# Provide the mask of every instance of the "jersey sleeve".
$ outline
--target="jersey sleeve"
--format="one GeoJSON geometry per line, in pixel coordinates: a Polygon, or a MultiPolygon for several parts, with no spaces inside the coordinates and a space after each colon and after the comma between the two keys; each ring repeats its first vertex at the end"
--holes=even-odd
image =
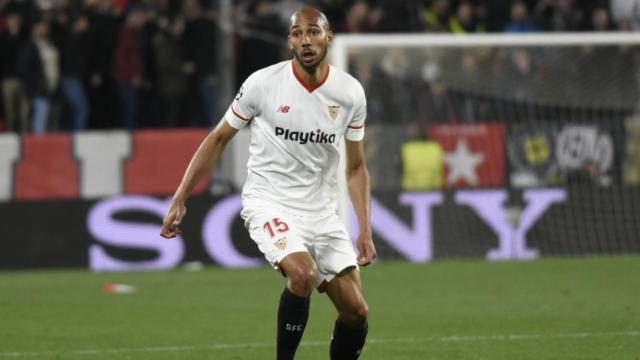
{"type": "Polygon", "coordinates": [[[353,114],[348,124],[347,130],[345,134],[346,139],[352,141],[359,141],[363,139],[364,135],[364,125],[367,113],[367,105],[364,90],[358,82],[357,91],[357,96],[355,97],[355,101],[353,114]]]}
{"type": "Polygon", "coordinates": [[[260,94],[259,83],[257,74],[255,73],[245,80],[245,81],[240,88],[233,101],[226,113],[225,116],[226,121],[235,129],[240,129],[248,124],[253,117],[259,114],[260,94]]]}

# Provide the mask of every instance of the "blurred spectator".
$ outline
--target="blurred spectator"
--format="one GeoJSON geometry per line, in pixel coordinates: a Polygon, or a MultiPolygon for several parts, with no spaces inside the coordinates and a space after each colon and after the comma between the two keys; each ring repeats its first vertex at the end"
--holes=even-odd
{"type": "Polygon", "coordinates": [[[581,10],[575,6],[574,0],[539,0],[536,5],[534,17],[538,27],[545,31],[577,31],[581,30],[584,24],[584,16],[581,10]]]}
{"type": "MultiPolygon", "coordinates": [[[[279,16],[275,13],[270,1],[266,0],[259,0],[246,9],[247,17],[244,21],[241,36],[241,42],[238,51],[237,59],[243,59],[237,63],[236,72],[236,83],[241,84],[253,71],[277,62],[283,59],[283,50],[287,43],[282,40],[282,35],[275,37],[269,34],[286,34],[288,30],[288,24],[281,23],[279,16]]],[[[292,56],[287,51],[286,56],[292,56]]]]}
{"type": "Polygon", "coordinates": [[[540,76],[529,52],[526,48],[513,48],[508,52],[506,61],[498,76],[503,88],[502,93],[507,94],[514,99],[520,101],[529,101],[533,99],[540,76]]]}
{"type": "MultiPolygon", "coordinates": [[[[638,88],[637,81],[637,53],[634,46],[584,46],[579,49],[580,53],[577,58],[579,73],[576,74],[582,83],[578,91],[590,94],[598,94],[598,100],[604,100],[621,99],[631,97],[637,97],[638,88]],[[601,92],[605,88],[609,89],[605,92],[601,92]]],[[[615,29],[615,25],[610,20],[609,13],[607,7],[597,7],[592,10],[591,21],[587,29],[591,31],[611,31],[615,29]]]]}
{"type": "Polygon", "coordinates": [[[32,25],[31,38],[20,48],[18,56],[18,73],[31,99],[32,115],[32,132],[38,134],[42,134],[46,132],[48,127],[49,118],[51,111],[52,99],[57,89],[60,76],[59,67],[59,55],[58,51],[54,45],[49,39],[49,24],[47,18],[41,17],[32,25]]]}
{"type": "Polygon", "coordinates": [[[534,21],[536,25],[545,31],[551,31],[553,26],[552,21],[555,11],[555,0],[538,0],[535,7],[534,12],[534,21]]]}
{"type": "Polygon", "coordinates": [[[630,32],[634,31],[632,22],[628,19],[620,19],[620,20],[616,22],[616,30],[622,32],[630,32]]]}
{"type": "Polygon", "coordinates": [[[143,83],[143,77],[144,73],[142,55],[137,35],[144,22],[144,14],[139,8],[132,8],[127,16],[126,22],[120,31],[116,51],[115,69],[119,95],[122,125],[128,129],[134,129],[137,125],[137,111],[139,90],[143,83]]]}
{"type": "Polygon", "coordinates": [[[68,105],[69,113],[73,130],[83,130],[88,128],[89,105],[84,80],[88,75],[91,47],[91,43],[89,18],[85,14],[81,14],[72,21],[71,27],[64,37],[61,49],[61,64],[62,82],[61,87],[62,93],[68,105]]]}
{"type": "Polygon", "coordinates": [[[365,32],[367,25],[367,19],[369,11],[369,6],[367,2],[363,0],[358,0],[350,7],[347,13],[344,25],[342,31],[346,32],[355,33],[360,33],[365,32]]]}
{"type": "MultiPolygon", "coordinates": [[[[345,19],[350,7],[354,5],[353,0],[317,0],[316,2],[318,6],[322,9],[324,13],[333,27],[335,32],[344,32],[344,25],[346,21],[345,19]]],[[[365,4],[369,5],[368,1],[364,0],[365,4]]]]}
{"type": "MultiPolygon", "coordinates": [[[[354,57],[349,59],[349,73],[354,75],[358,80],[361,84],[366,93],[368,93],[368,89],[374,84],[374,81],[372,71],[372,64],[374,60],[368,57],[354,57]]],[[[370,102],[367,103],[370,105],[370,102]]]]}
{"type": "Polygon", "coordinates": [[[336,23],[333,27],[335,32],[358,33],[365,33],[374,31],[377,24],[373,23],[373,13],[368,3],[363,0],[358,0],[346,11],[346,15],[342,23],[336,23]]]}
{"type": "MultiPolygon", "coordinates": [[[[71,26],[72,16],[72,10],[68,0],[58,0],[53,2],[50,8],[46,13],[48,18],[50,19],[49,24],[49,37],[56,47],[62,51],[61,47],[64,42],[69,29],[71,26]]],[[[74,8],[73,15],[77,15],[78,12],[74,8]]]]}
{"type": "Polygon", "coordinates": [[[367,105],[368,121],[376,122],[385,121],[383,111],[385,106],[384,93],[380,91],[376,91],[379,89],[378,84],[381,79],[378,76],[380,70],[375,63],[377,61],[371,58],[363,56],[364,57],[351,57],[349,60],[349,73],[358,79],[367,95],[367,105]]]}
{"type": "Polygon", "coordinates": [[[506,24],[510,21],[511,1],[499,0],[477,0],[478,8],[484,11],[482,18],[486,24],[488,32],[503,32],[506,24]]]}
{"type": "Polygon", "coordinates": [[[441,78],[437,77],[428,82],[419,94],[418,105],[418,111],[419,121],[426,130],[426,125],[437,123],[456,123],[459,118],[457,114],[457,108],[450,94],[446,85],[441,78]]]}
{"type": "Polygon", "coordinates": [[[156,67],[156,55],[153,45],[153,40],[156,34],[160,31],[159,27],[158,10],[161,7],[157,5],[154,6],[146,5],[141,8],[143,15],[142,25],[137,33],[139,45],[141,52],[143,67],[142,83],[138,90],[139,103],[137,120],[139,121],[138,127],[152,127],[162,124],[162,120],[157,119],[161,116],[160,108],[160,104],[157,86],[156,67]]]}
{"type": "Polygon", "coordinates": [[[575,7],[574,0],[559,0],[555,8],[552,19],[552,31],[576,31],[580,30],[582,25],[584,22],[584,14],[580,10],[575,7]]]}
{"type": "Polygon", "coordinates": [[[29,128],[28,124],[29,108],[29,103],[27,95],[21,81],[18,76],[17,62],[18,52],[22,44],[25,40],[22,31],[22,16],[17,12],[9,12],[6,17],[6,29],[0,35],[0,59],[3,103],[7,130],[12,131],[27,132],[29,128]]]}
{"type": "Polygon", "coordinates": [[[630,28],[636,31],[640,30],[640,0],[610,0],[610,6],[612,18],[617,24],[624,23],[623,27],[630,28]]]}
{"type": "Polygon", "coordinates": [[[450,18],[449,23],[449,28],[452,33],[460,34],[469,33],[481,33],[486,31],[485,25],[476,17],[474,5],[471,1],[462,1],[458,6],[455,15],[450,18]]]}
{"type": "Polygon", "coordinates": [[[425,26],[425,30],[429,32],[445,32],[449,31],[449,7],[450,5],[448,0],[433,0],[432,5],[426,10],[424,14],[425,26]]]}
{"type": "Polygon", "coordinates": [[[89,122],[92,128],[108,128],[121,126],[118,120],[118,96],[115,78],[115,52],[122,20],[122,12],[120,8],[114,6],[113,0],[89,0],[93,3],[87,3],[91,26],[92,47],[91,52],[89,88],[90,114],[89,122]]]}
{"type": "Polygon", "coordinates": [[[540,29],[533,24],[529,16],[527,5],[524,1],[514,1],[511,7],[511,20],[505,27],[504,32],[511,32],[518,33],[535,32],[540,31],[540,29]]]}
{"type": "Polygon", "coordinates": [[[377,9],[372,12],[373,17],[372,22],[378,24],[377,29],[382,32],[416,32],[422,30],[423,26],[419,15],[424,11],[419,2],[410,0],[379,0],[377,9]],[[379,20],[374,18],[379,16],[379,20]]]}
{"type": "Polygon", "coordinates": [[[417,84],[410,76],[410,67],[409,58],[404,50],[398,49],[387,49],[379,64],[372,69],[371,82],[376,81],[370,87],[370,92],[368,96],[369,101],[377,105],[370,110],[375,110],[371,115],[372,123],[379,122],[386,124],[414,124],[412,115],[415,107],[415,98],[409,94],[413,94],[417,84]]]}
{"type": "Polygon", "coordinates": [[[211,8],[202,9],[194,2],[187,22],[184,37],[185,70],[192,74],[192,87],[195,91],[195,110],[192,115],[192,126],[215,126],[219,119],[219,114],[217,101],[218,93],[218,79],[216,55],[217,39],[217,33],[216,11],[211,8]]]}
{"type": "Polygon", "coordinates": [[[598,7],[592,10],[591,17],[591,22],[588,30],[601,32],[604,31],[611,31],[615,29],[615,27],[612,23],[610,18],[609,13],[606,7],[598,7]]]}
{"type": "Polygon", "coordinates": [[[176,127],[180,122],[181,115],[185,112],[183,107],[187,90],[187,75],[184,67],[181,46],[181,41],[185,26],[184,21],[181,17],[175,17],[169,21],[166,27],[162,29],[154,36],[153,43],[153,47],[156,55],[155,68],[158,90],[160,96],[163,118],[163,125],[170,127],[176,127]]]}

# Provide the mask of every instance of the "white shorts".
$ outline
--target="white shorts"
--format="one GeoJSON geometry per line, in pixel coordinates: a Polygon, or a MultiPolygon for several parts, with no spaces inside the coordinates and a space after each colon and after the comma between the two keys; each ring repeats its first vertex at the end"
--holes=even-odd
{"type": "Polygon", "coordinates": [[[308,252],[316,264],[318,269],[317,287],[322,292],[336,275],[348,268],[358,268],[354,248],[344,225],[336,213],[319,214],[310,216],[286,210],[272,202],[254,199],[248,200],[244,199],[241,216],[244,220],[250,235],[271,265],[278,269],[279,262],[289,254],[297,252],[308,252]]]}

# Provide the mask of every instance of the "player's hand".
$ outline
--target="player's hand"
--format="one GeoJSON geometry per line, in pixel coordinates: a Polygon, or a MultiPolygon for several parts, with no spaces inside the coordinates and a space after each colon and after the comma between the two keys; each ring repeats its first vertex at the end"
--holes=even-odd
{"type": "Polygon", "coordinates": [[[362,266],[366,266],[370,264],[377,256],[376,250],[372,240],[371,235],[360,234],[356,242],[356,246],[359,252],[357,260],[358,265],[362,266]]]}
{"type": "Polygon", "coordinates": [[[174,201],[171,206],[168,212],[163,221],[162,229],[160,235],[165,238],[172,238],[176,236],[181,233],[180,226],[182,220],[186,213],[186,207],[183,202],[178,202],[174,201]]]}

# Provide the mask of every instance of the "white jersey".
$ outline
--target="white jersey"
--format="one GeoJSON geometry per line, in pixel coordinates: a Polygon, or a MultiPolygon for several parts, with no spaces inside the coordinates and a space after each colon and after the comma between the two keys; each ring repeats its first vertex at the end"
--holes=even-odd
{"type": "Polygon", "coordinates": [[[258,199],[269,200],[289,209],[305,212],[325,212],[337,210],[337,171],[339,160],[339,141],[343,136],[350,141],[361,141],[364,135],[364,123],[366,115],[366,101],[364,91],[359,82],[348,74],[330,66],[326,76],[316,88],[308,86],[296,72],[291,59],[265,68],[255,72],[245,81],[225,115],[226,121],[236,129],[249,125],[251,129],[250,157],[248,163],[248,175],[243,191],[243,200],[258,199]]]}

